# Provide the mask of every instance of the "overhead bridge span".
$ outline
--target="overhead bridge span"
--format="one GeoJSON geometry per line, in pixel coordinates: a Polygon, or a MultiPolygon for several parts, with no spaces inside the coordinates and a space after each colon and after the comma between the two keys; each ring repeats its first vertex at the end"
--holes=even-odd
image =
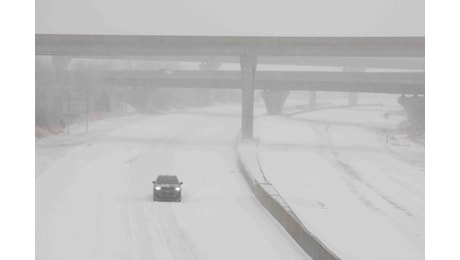
{"type": "Polygon", "coordinates": [[[77,35],[55,34],[36,34],[35,51],[37,56],[42,55],[52,56],[61,78],[75,79],[79,75],[91,80],[100,80],[113,84],[117,82],[140,86],[152,86],[186,88],[190,87],[242,89],[242,139],[251,139],[253,135],[254,89],[273,89],[387,93],[416,94],[424,94],[424,69],[425,41],[424,37],[247,37],[225,36],[152,36],[130,35],[77,35]],[[241,70],[237,72],[183,72],[163,73],[151,71],[68,71],[67,67],[72,58],[98,59],[129,59],[134,60],[163,58],[179,60],[191,59],[195,61],[208,61],[210,56],[225,60],[235,60],[240,63],[241,70]],[[270,64],[343,67],[343,72],[327,71],[317,72],[269,71],[256,71],[257,66],[260,61],[270,64]],[[365,72],[368,67],[386,68],[397,72],[365,72]]]}
{"type": "MultiPolygon", "coordinates": [[[[257,71],[254,80],[254,89],[313,91],[356,92],[374,93],[415,94],[424,95],[424,72],[351,72],[285,71],[257,71]]],[[[201,88],[224,89],[242,89],[241,72],[237,71],[173,71],[169,72],[159,71],[124,70],[104,70],[102,71],[69,71],[67,75],[69,79],[74,82],[83,79],[113,85],[160,88],[201,88]]]]}

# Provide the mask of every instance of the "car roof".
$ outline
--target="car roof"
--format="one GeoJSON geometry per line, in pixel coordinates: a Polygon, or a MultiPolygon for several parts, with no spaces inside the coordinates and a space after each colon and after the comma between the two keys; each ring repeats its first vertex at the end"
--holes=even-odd
{"type": "Polygon", "coordinates": [[[176,175],[158,175],[157,180],[158,181],[164,182],[164,181],[168,182],[172,181],[174,182],[178,182],[178,179],[176,175]]]}

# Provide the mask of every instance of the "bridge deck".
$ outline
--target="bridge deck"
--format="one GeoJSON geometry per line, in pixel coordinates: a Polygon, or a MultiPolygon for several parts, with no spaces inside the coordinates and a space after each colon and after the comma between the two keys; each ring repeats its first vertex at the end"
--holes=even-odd
{"type": "Polygon", "coordinates": [[[35,42],[36,55],[92,56],[140,56],[163,55],[170,56],[193,55],[248,56],[333,56],[343,57],[424,57],[424,49],[425,41],[424,37],[247,37],[225,36],[137,36],[115,35],[77,35],[37,34],[35,42]]]}

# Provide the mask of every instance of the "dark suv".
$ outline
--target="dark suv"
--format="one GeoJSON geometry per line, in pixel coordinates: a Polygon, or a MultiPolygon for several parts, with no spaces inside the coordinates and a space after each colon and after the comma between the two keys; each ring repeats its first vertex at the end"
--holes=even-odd
{"type": "Polygon", "coordinates": [[[182,187],[181,189],[182,182],[179,182],[177,176],[173,175],[159,175],[156,180],[152,182],[154,184],[153,191],[153,201],[162,200],[166,199],[176,201],[181,201],[181,195],[182,187]]]}

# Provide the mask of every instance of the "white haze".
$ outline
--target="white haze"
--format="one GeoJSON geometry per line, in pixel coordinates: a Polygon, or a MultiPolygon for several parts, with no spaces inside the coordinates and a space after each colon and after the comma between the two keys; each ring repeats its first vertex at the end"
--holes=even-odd
{"type": "Polygon", "coordinates": [[[189,1],[185,0],[134,0],[130,1],[118,0],[63,0],[59,1],[41,0],[36,3],[36,33],[95,34],[184,35],[242,35],[257,36],[261,35],[274,36],[424,36],[424,1],[414,0],[352,0],[348,1],[336,0],[319,1],[309,0],[288,0],[284,1],[268,0],[247,1],[243,0],[228,1],[200,0],[189,1]]]}

